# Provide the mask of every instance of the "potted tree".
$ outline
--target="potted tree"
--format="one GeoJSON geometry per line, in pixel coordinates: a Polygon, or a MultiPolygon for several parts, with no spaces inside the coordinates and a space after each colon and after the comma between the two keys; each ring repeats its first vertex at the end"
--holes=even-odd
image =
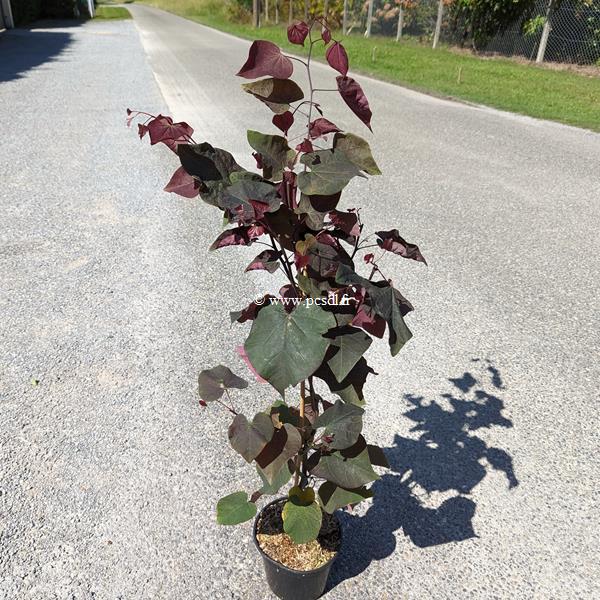
{"type": "Polygon", "coordinates": [[[306,59],[284,55],[279,47],[268,41],[254,41],[238,76],[252,80],[241,87],[273,112],[272,123],[283,135],[247,131],[247,138],[260,173],[244,170],[227,151],[193,139],[193,128],[166,116],[128,110],[128,124],[137,119],[140,138],[149,137],[151,144],[164,143],[178,156],[181,163],[164,190],[190,198],[199,197],[223,212],[225,227],[211,246],[211,250],[237,245],[265,246],[245,270],[281,271],[287,281],[277,295],[268,294],[231,314],[232,321],[252,324],[241,354],[254,375],[274,387],[282,398],[249,419],[236,411],[231,401],[232,390],[247,388],[247,382],[222,365],[202,371],[199,376],[200,405],[219,404],[234,416],[227,434],[231,445],[247,463],[254,464],[261,483],[254,492],[235,491],[217,502],[217,522],[231,526],[254,518],[254,541],[263,558],[270,587],[279,598],[306,600],[322,595],[329,571],[341,542],[341,530],[335,512],[372,496],[368,486],[379,477],[373,466],[388,467],[383,450],[366,442],[362,434],[364,406],[363,387],[373,370],[363,358],[373,339],[387,336],[392,356],[412,337],[404,318],[413,307],[381,272],[377,261],[385,252],[426,263],[418,247],[405,241],[396,229],[383,230],[365,238],[359,209],[339,209],[341,192],[352,178],[381,174],[365,139],[342,130],[324,117],[311,76],[311,61],[318,46],[326,48],[326,60],[337,73],[335,91],[369,130],[372,112],[361,86],[348,75],[348,57],[341,42],[333,40],[325,21],[319,18],[310,23],[296,22],[287,29],[290,42],[308,47],[306,59]],[[291,79],[295,62],[308,73],[308,94],[291,79]],[[277,497],[257,514],[257,500],[268,495],[277,497]],[[359,275],[356,262],[365,263],[369,275],[359,275]],[[291,129],[302,132],[292,146],[291,129]]]}

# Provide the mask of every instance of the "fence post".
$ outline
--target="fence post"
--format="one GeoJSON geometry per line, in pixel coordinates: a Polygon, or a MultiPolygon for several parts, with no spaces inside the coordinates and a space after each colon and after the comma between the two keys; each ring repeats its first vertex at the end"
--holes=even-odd
{"type": "Polygon", "coordinates": [[[403,31],[403,7],[404,6],[400,5],[399,10],[398,24],[397,27],[396,42],[397,42],[401,39],[403,31]]]}
{"type": "Polygon", "coordinates": [[[373,9],[374,0],[369,0],[368,10],[367,23],[366,31],[365,32],[364,37],[369,38],[371,34],[371,25],[372,21],[373,9]]]}
{"type": "Polygon", "coordinates": [[[551,21],[555,0],[548,0],[548,2],[544,24],[536,58],[536,63],[542,63],[544,59],[546,48],[550,32],[552,28],[551,21]]]}
{"type": "Polygon", "coordinates": [[[309,18],[310,6],[310,0],[305,0],[304,5],[304,21],[307,22],[308,22],[309,18]]]}
{"type": "Polygon", "coordinates": [[[344,0],[343,13],[343,23],[342,25],[343,35],[347,35],[348,27],[348,0],[344,0]]]}
{"type": "Polygon", "coordinates": [[[260,13],[259,15],[260,7],[260,0],[253,0],[253,26],[254,28],[258,28],[260,24],[260,13]]]}
{"type": "Polygon", "coordinates": [[[0,24],[0,26],[10,29],[15,27],[14,20],[12,13],[11,4],[10,0],[0,0],[0,7],[4,22],[0,24]]]}
{"type": "Polygon", "coordinates": [[[288,3],[288,25],[291,25],[293,21],[293,0],[289,0],[288,3]]]}
{"type": "Polygon", "coordinates": [[[439,39],[441,31],[442,20],[443,18],[444,2],[443,0],[439,0],[438,8],[437,17],[434,36],[432,48],[435,49],[439,43],[439,39]]]}
{"type": "Polygon", "coordinates": [[[279,23],[279,0],[275,0],[275,24],[278,25],[279,23]]]}

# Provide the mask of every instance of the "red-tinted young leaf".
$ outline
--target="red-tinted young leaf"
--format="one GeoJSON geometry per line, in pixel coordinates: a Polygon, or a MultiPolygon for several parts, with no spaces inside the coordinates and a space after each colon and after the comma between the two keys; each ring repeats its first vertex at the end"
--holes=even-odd
{"type": "Polygon", "coordinates": [[[374,258],[374,254],[370,253],[367,253],[363,258],[363,259],[366,264],[369,264],[373,262],[374,258]]]}
{"type": "Polygon", "coordinates": [[[306,153],[313,152],[313,148],[312,144],[309,139],[304,139],[302,143],[298,145],[297,145],[295,149],[300,152],[304,152],[306,153]]]}
{"type": "Polygon", "coordinates": [[[404,257],[427,264],[417,245],[406,242],[399,234],[398,229],[392,229],[394,230],[375,232],[379,239],[377,241],[378,245],[383,249],[404,257]]]}
{"type": "Polygon", "coordinates": [[[363,304],[359,309],[356,315],[351,322],[352,325],[363,329],[375,337],[382,338],[385,332],[386,322],[383,318],[377,315],[367,306],[363,304]]]}
{"type": "Polygon", "coordinates": [[[310,123],[309,128],[309,134],[310,138],[314,139],[329,133],[341,131],[337,126],[328,120],[324,118],[319,118],[310,123]]]}
{"type": "Polygon", "coordinates": [[[290,43],[300,45],[304,45],[304,42],[309,32],[309,27],[305,22],[301,21],[293,23],[288,27],[287,31],[288,39],[290,43]]]}
{"type": "Polygon", "coordinates": [[[270,299],[276,298],[270,294],[263,295],[263,297],[252,302],[247,306],[241,310],[237,311],[230,311],[230,318],[232,323],[236,321],[240,323],[243,323],[249,320],[254,320],[262,308],[270,305],[270,299]]]}
{"type": "Polygon", "coordinates": [[[322,38],[325,44],[328,45],[331,40],[331,34],[330,30],[326,27],[323,27],[321,33],[322,38]]]}
{"type": "Polygon", "coordinates": [[[257,221],[261,220],[264,217],[265,213],[269,212],[271,206],[267,203],[254,200],[250,200],[250,204],[254,210],[254,220],[257,221]]]}
{"type": "Polygon", "coordinates": [[[372,131],[370,123],[372,115],[368,101],[360,85],[352,78],[338,76],[336,79],[339,92],[343,100],[362,122],[372,131]]]}
{"type": "Polygon", "coordinates": [[[327,61],[331,67],[340,72],[343,77],[346,77],[348,70],[348,56],[342,44],[336,41],[327,49],[326,56],[327,61]]]}
{"type": "Polygon", "coordinates": [[[272,123],[287,135],[287,133],[294,122],[294,118],[292,113],[290,111],[286,111],[285,113],[273,115],[272,123]]]}
{"type": "Polygon", "coordinates": [[[293,71],[293,65],[291,60],[282,54],[280,48],[275,44],[271,42],[262,40],[257,40],[252,43],[249,52],[248,59],[237,75],[245,78],[252,79],[264,76],[269,76],[280,79],[286,79],[290,77],[293,71]]]}
{"type": "Polygon", "coordinates": [[[151,145],[162,142],[175,152],[178,143],[187,143],[194,130],[185,122],[174,123],[171,117],[160,115],[149,122],[147,126],[151,141],[151,145]]]}
{"type": "Polygon", "coordinates": [[[360,234],[360,229],[357,214],[353,212],[346,212],[335,210],[329,213],[330,222],[349,235],[355,237],[360,234]]]}
{"type": "Polygon", "coordinates": [[[148,131],[148,127],[146,125],[139,123],[138,124],[138,134],[141,140],[144,137],[148,131]]]}
{"type": "Polygon", "coordinates": [[[300,254],[296,251],[294,254],[294,259],[295,265],[298,270],[300,270],[307,266],[310,262],[311,261],[311,257],[309,254],[305,255],[300,254]]]}
{"type": "Polygon", "coordinates": [[[267,383],[267,381],[261,377],[251,363],[248,357],[243,345],[237,347],[236,350],[239,355],[244,361],[254,376],[257,382],[262,383],[267,383]]]}
{"type": "Polygon", "coordinates": [[[251,245],[258,236],[263,234],[264,230],[261,226],[240,226],[222,232],[213,243],[209,249],[209,250],[213,250],[224,247],[234,245],[251,245]]]}
{"type": "Polygon", "coordinates": [[[179,167],[175,172],[166,186],[163,191],[175,193],[186,198],[195,198],[199,193],[200,183],[186,172],[183,167],[179,167]]]}
{"type": "Polygon", "coordinates": [[[246,271],[257,270],[265,270],[273,274],[279,267],[279,258],[282,254],[280,252],[273,250],[265,250],[253,259],[251,263],[247,266],[246,271]]]}

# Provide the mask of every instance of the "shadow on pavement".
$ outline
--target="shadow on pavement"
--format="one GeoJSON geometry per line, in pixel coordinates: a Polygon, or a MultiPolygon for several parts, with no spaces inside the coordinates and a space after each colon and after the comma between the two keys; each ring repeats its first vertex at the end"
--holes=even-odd
{"type": "Polygon", "coordinates": [[[55,20],[51,21],[39,21],[26,28],[7,30],[0,34],[0,82],[10,81],[23,77],[26,72],[49,61],[53,61],[67,49],[72,43],[73,34],[63,31],[51,31],[55,28],[77,27],[85,21],[78,20],[55,20]]]}
{"type": "Polygon", "coordinates": [[[472,524],[476,504],[468,495],[486,477],[488,467],[503,472],[510,489],[518,485],[510,455],[502,449],[488,446],[475,432],[481,429],[496,426],[511,428],[513,423],[501,414],[505,403],[497,396],[504,388],[500,373],[489,361],[474,359],[489,381],[485,385],[467,371],[458,379],[448,379],[454,388],[452,393],[439,395],[442,401],[409,394],[404,397],[410,407],[404,415],[415,423],[411,430],[419,433],[416,439],[396,435],[392,447],[384,449],[391,469],[373,485],[374,502],[363,517],[344,512],[341,516],[345,541],[329,578],[328,591],[344,580],[360,574],[374,561],[390,556],[396,549],[395,531],[400,530],[417,546],[422,548],[477,537],[472,524]],[[453,494],[435,508],[423,501],[433,492],[453,494]]]}

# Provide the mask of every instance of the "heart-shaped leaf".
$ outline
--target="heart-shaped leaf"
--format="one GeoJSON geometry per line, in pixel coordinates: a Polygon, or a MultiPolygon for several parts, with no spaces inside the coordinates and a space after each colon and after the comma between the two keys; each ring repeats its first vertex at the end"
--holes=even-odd
{"type": "Polygon", "coordinates": [[[248,496],[246,492],[239,491],[224,497],[217,503],[217,522],[222,525],[235,525],[247,521],[255,516],[257,511],[256,505],[248,500],[248,496]]]}
{"type": "Polygon", "coordinates": [[[187,173],[183,167],[179,167],[175,172],[166,186],[165,186],[164,191],[174,193],[187,198],[193,198],[198,196],[200,186],[199,182],[187,173]]]}
{"type": "Polygon", "coordinates": [[[286,166],[294,157],[294,151],[289,148],[287,141],[284,137],[276,135],[270,135],[251,130],[247,130],[247,138],[250,146],[261,155],[266,175],[269,170],[268,177],[277,180],[281,178],[283,170],[286,166]]]}
{"type": "Polygon", "coordinates": [[[320,506],[315,502],[305,506],[290,499],[285,505],[282,514],[284,530],[296,544],[301,544],[309,542],[316,539],[321,528],[322,522],[322,512],[320,506]]]}
{"type": "Polygon", "coordinates": [[[361,176],[359,169],[349,160],[343,152],[335,150],[325,150],[304,154],[301,158],[301,163],[310,166],[310,171],[299,173],[297,178],[298,186],[304,194],[313,195],[332,195],[342,190],[354,176],[361,176]]]}
{"type": "Polygon", "coordinates": [[[367,141],[351,133],[337,133],[334,137],[333,146],[344,152],[350,161],[354,163],[361,170],[371,175],[380,175],[381,172],[373,158],[370,147],[367,141]]]}
{"type": "Polygon", "coordinates": [[[329,481],[325,481],[319,488],[318,494],[321,505],[326,512],[331,514],[340,508],[350,505],[354,505],[364,500],[373,496],[372,492],[364,487],[352,489],[344,489],[329,481]]]}
{"type": "Polygon", "coordinates": [[[274,115],[272,122],[273,124],[287,135],[287,133],[293,124],[294,122],[294,117],[290,111],[287,111],[281,114],[274,115]]]}
{"type": "Polygon", "coordinates": [[[236,415],[228,430],[228,435],[231,446],[237,452],[249,463],[253,461],[262,451],[273,436],[274,428],[268,415],[264,413],[259,413],[255,418],[256,422],[249,423],[244,415],[240,414],[236,415]]]}
{"type": "Polygon", "coordinates": [[[372,468],[369,458],[368,450],[365,448],[361,453],[354,457],[346,458],[336,451],[330,455],[322,456],[317,465],[311,471],[312,475],[332,482],[341,487],[349,489],[358,488],[379,478],[377,474],[372,468]]]}
{"type": "Polygon", "coordinates": [[[268,102],[272,104],[289,104],[303,99],[304,95],[302,90],[294,81],[287,79],[266,78],[256,81],[250,83],[242,84],[242,88],[248,93],[253,95],[264,102],[268,102]]]}
{"type": "Polygon", "coordinates": [[[325,435],[333,436],[333,440],[327,445],[334,449],[343,449],[348,448],[355,444],[362,429],[363,424],[362,417],[364,410],[360,407],[337,400],[335,404],[327,409],[319,415],[313,427],[318,428],[325,427],[325,435]]]}
{"type": "Polygon", "coordinates": [[[221,398],[225,390],[231,388],[244,389],[248,387],[248,382],[234,374],[227,366],[219,365],[211,369],[201,371],[198,378],[198,383],[199,395],[203,400],[208,402],[217,400],[221,398]]]}
{"type": "Polygon", "coordinates": [[[260,375],[282,394],[287,387],[294,386],[312,374],[321,363],[330,342],[322,336],[327,330],[335,326],[336,322],[333,314],[323,310],[318,306],[302,303],[288,313],[281,304],[273,304],[262,309],[253,323],[251,331],[245,343],[245,348],[250,360],[260,375]]]}
{"type": "Polygon", "coordinates": [[[271,42],[263,40],[256,40],[251,45],[247,61],[236,75],[246,78],[251,79],[265,76],[269,76],[280,79],[286,79],[290,77],[293,71],[293,65],[291,60],[283,55],[279,47],[275,44],[271,42]]]}
{"type": "Polygon", "coordinates": [[[269,442],[255,459],[258,465],[261,469],[268,483],[273,485],[279,474],[280,470],[287,461],[295,456],[300,450],[302,446],[302,438],[297,428],[289,423],[285,423],[281,428],[275,430],[272,438],[269,442]]]}
{"type": "Polygon", "coordinates": [[[335,132],[339,132],[340,130],[335,124],[324,118],[318,118],[310,123],[309,128],[309,138],[315,139],[324,135],[335,132]]]}
{"type": "Polygon", "coordinates": [[[344,78],[347,74],[348,70],[348,57],[344,47],[340,42],[335,41],[327,50],[326,55],[326,59],[330,66],[339,72],[344,78]]]}
{"type": "Polygon", "coordinates": [[[342,382],[348,375],[357,362],[365,353],[372,343],[372,339],[365,333],[359,329],[350,326],[346,326],[332,330],[331,334],[337,336],[332,341],[332,345],[338,347],[338,350],[328,362],[328,364],[336,378],[338,382],[342,382]]]}
{"type": "Polygon", "coordinates": [[[216,148],[207,143],[203,143],[196,145],[180,144],[177,149],[181,164],[188,174],[204,182],[213,181],[225,180],[234,172],[242,170],[242,167],[236,163],[232,155],[228,152],[219,148],[216,148]]]}
{"type": "Polygon", "coordinates": [[[289,42],[293,44],[300,45],[304,45],[304,42],[309,33],[309,27],[305,22],[301,21],[299,22],[295,22],[290,25],[287,30],[287,34],[289,42]]]}
{"type": "Polygon", "coordinates": [[[336,79],[339,93],[346,104],[363,123],[372,131],[370,123],[372,115],[368,101],[361,87],[353,78],[338,76],[336,79]]]}
{"type": "Polygon", "coordinates": [[[274,250],[265,250],[253,259],[246,269],[246,271],[259,270],[265,270],[273,274],[279,268],[280,264],[279,260],[281,253],[274,250]]]}
{"type": "Polygon", "coordinates": [[[406,242],[399,234],[397,228],[389,231],[380,231],[375,233],[378,237],[377,244],[383,249],[406,258],[412,259],[427,264],[417,245],[406,242]]]}

